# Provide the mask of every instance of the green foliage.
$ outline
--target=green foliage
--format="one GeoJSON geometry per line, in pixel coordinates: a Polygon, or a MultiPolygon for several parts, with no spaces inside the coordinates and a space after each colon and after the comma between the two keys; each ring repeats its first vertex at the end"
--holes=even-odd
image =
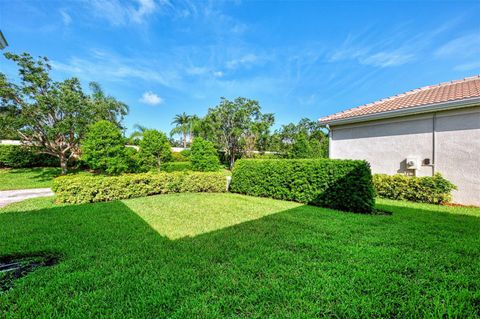
{"type": "Polygon", "coordinates": [[[167,173],[155,173],[127,174],[117,176],[63,176],[59,177],[54,180],[53,189],[56,194],[57,201],[63,203],[83,203],[105,201],[147,196],[157,194],[192,192],[222,192],[226,191],[226,176],[222,173],[181,172],[167,173]]]}
{"type": "Polygon", "coordinates": [[[128,110],[127,106],[111,97],[105,95],[97,83],[91,83],[90,86],[93,93],[90,97],[83,92],[80,82],[77,78],[71,78],[60,82],[51,80],[50,73],[51,67],[46,56],[35,59],[28,53],[19,54],[5,53],[6,58],[16,63],[18,67],[19,81],[10,81],[4,74],[0,72],[0,135],[17,135],[30,145],[35,145],[41,152],[58,157],[62,172],[66,174],[69,159],[74,158],[79,155],[79,147],[89,125],[100,120],[108,120],[118,125],[128,110]]]}
{"type": "Polygon", "coordinates": [[[188,171],[193,171],[192,163],[188,161],[189,162],[169,162],[162,164],[161,169],[162,172],[169,172],[188,171]]]}
{"type": "Polygon", "coordinates": [[[220,164],[217,152],[213,143],[205,140],[200,137],[196,137],[193,141],[191,149],[191,154],[190,159],[192,164],[193,170],[198,171],[218,171],[220,167],[220,164]]]}
{"type": "Polygon", "coordinates": [[[81,146],[82,152],[82,160],[91,168],[107,174],[117,174],[132,171],[133,160],[129,155],[133,154],[131,150],[128,150],[125,146],[125,141],[119,128],[111,122],[104,120],[96,123],[90,126],[89,130],[84,139],[81,146]]]}
{"type": "Polygon", "coordinates": [[[294,143],[293,146],[290,156],[292,158],[302,159],[311,158],[312,156],[312,149],[306,135],[302,133],[297,136],[297,138],[294,143]]]}
{"type": "Polygon", "coordinates": [[[180,154],[186,158],[189,159],[191,155],[191,150],[189,149],[185,149],[181,151],[180,150],[180,154]]]}
{"type": "Polygon", "coordinates": [[[143,132],[143,138],[141,139],[139,144],[140,148],[139,156],[142,162],[142,164],[147,170],[152,169],[160,170],[162,163],[172,160],[172,156],[171,147],[167,137],[164,133],[152,129],[148,129],[143,132]]]}
{"type": "Polygon", "coordinates": [[[235,165],[232,176],[231,191],[236,193],[294,201],[347,211],[362,213],[372,213],[374,209],[374,193],[370,168],[367,162],[355,160],[344,160],[313,159],[309,160],[239,160],[235,165]]]}
{"type": "Polygon", "coordinates": [[[172,152],[172,161],[175,162],[188,162],[189,160],[190,159],[186,157],[180,152],[172,152]]]}
{"type": "Polygon", "coordinates": [[[48,154],[42,154],[34,152],[33,149],[21,146],[15,145],[0,145],[0,167],[22,168],[39,167],[52,167],[59,166],[59,160],[58,158],[48,154]]]}
{"type": "MultiPolygon", "coordinates": [[[[230,162],[230,168],[232,168],[235,161],[247,148],[247,144],[255,145],[257,140],[266,133],[275,120],[273,114],[262,114],[258,101],[248,99],[239,97],[231,101],[222,97],[220,104],[213,108],[210,108],[204,120],[204,126],[208,132],[204,134],[210,136],[209,140],[213,141],[219,149],[224,150],[230,162]]],[[[247,149],[254,148],[252,146],[247,149]]]]}
{"type": "Polygon", "coordinates": [[[456,186],[441,176],[441,173],[437,173],[432,177],[427,176],[423,177],[415,177],[398,174],[394,175],[376,174],[373,177],[373,181],[376,192],[379,197],[384,198],[400,200],[407,200],[415,202],[419,202],[437,204],[448,203],[452,200],[451,192],[456,189],[456,186]]]}
{"type": "Polygon", "coordinates": [[[317,122],[304,118],[297,124],[291,123],[284,125],[270,137],[269,148],[270,150],[275,151],[283,155],[284,158],[328,158],[328,137],[324,127],[317,122]]]}

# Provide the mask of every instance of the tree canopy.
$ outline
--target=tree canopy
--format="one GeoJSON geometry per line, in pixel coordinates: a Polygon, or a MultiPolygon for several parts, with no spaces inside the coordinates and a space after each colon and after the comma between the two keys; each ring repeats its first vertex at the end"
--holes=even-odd
{"type": "Polygon", "coordinates": [[[19,76],[18,84],[8,79],[6,75],[0,72],[0,133],[10,136],[19,136],[24,144],[40,153],[50,154],[59,158],[63,174],[67,171],[68,161],[72,158],[78,157],[80,153],[80,144],[87,131],[87,127],[91,124],[101,120],[107,120],[120,127],[122,119],[128,112],[127,105],[105,94],[97,83],[89,84],[93,94],[89,95],[84,93],[79,80],[75,78],[71,78],[61,81],[54,81],[50,76],[51,66],[46,56],[35,59],[28,53],[19,54],[5,53],[5,57],[17,64],[19,76]]]}
{"type": "Polygon", "coordinates": [[[219,148],[225,152],[230,164],[230,168],[232,168],[236,158],[246,151],[247,140],[252,138],[255,140],[254,144],[256,145],[256,140],[263,134],[268,131],[274,121],[274,115],[269,113],[265,114],[261,113],[261,107],[257,101],[241,97],[239,97],[231,101],[222,97],[220,102],[216,107],[210,108],[204,120],[204,129],[208,132],[204,133],[213,140],[219,148]]]}

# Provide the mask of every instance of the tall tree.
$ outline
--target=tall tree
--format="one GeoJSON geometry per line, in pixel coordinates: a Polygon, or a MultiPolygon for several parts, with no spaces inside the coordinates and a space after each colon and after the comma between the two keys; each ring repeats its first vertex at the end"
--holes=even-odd
{"type": "Polygon", "coordinates": [[[257,101],[241,97],[239,97],[231,101],[222,97],[219,105],[209,110],[205,119],[209,124],[213,138],[218,146],[225,151],[230,163],[230,168],[232,168],[237,157],[245,151],[245,138],[254,134],[258,127],[270,128],[274,114],[262,114],[260,105],[257,101]]]}
{"type": "Polygon", "coordinates": [[[115,122],[118,126],[123,116],[128,112],[127,106],[111,97],[106,97],[97,84],[92,84],[93,92],[92,96],[88,96],[83,92],[80,82],[76,77],[59,82],[52,80],[49,74],[51,67],[47,58],[42,57],[35,60],[29,53],[18,54],[6,53],[4,57],[17,63],[21,83],[17,84],[8,80],[5,74],[0,73],[0,122],[3,126],[2,131],[9,130],[19,135],[25,145],[41,153],[49,154],[59,158],[63,174],[67,172],[69,158],[79,156],[80,142],[86,133],[88,124],[104,119],[115,122]]]}
{"type": "Polygon", "coordinates": [[[179,134],[183,134],[183,147],[186,148],[187,146],[187,138],[190,131],[191,122],[190,119],[191,117],[184,112],[181,114],[176,114],[171,124],[176,126],[171,130],[171,135],[179,134]]]}

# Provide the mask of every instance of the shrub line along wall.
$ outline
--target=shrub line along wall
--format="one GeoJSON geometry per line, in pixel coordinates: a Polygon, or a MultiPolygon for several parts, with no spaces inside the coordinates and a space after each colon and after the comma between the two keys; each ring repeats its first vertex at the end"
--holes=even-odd
{"type": "Polygon", "coordinates": [[[374,192],[371,171],[368,163],[364,161],[354,160],[313,159],[287,160],[250,160],[237,160],[233,171],[230,191],[243,194],[287,200],[358,213],[372,213],[374,209],[374,192]]]}
{"type": "Polygon", "coordinates": [[[53,189],[56,194],[56,201],[63,203],[84,203],[117,200],[159,194],[189,192],[225,192],[227,183],[225,174],[221,172],[183,172],[163,173],[158,173],[127,174],[118,176],[62,176],[55,179],[53,189]]]}
{"type": "Polygon", "coordinates": [[[437,173],[433,176],[417,177],[407,176],[398,174],[396,175],[374,174],[373,179],[374,185],[376,192],[379,197],[397,200],[407,200],[416,202],[420,202],[436,204],[441,204],[451,201],[452,197],[451,194],[452,190],[456,189],[456,186],[437,173]]]}

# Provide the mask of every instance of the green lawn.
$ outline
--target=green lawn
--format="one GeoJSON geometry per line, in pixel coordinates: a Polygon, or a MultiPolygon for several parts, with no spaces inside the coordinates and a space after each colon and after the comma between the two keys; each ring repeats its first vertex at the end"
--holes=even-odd
{"type": "MultiPolygon", "coordinates": [[[[29,168],[7,169],[0,169],[0,190],[30,189],[31,188],[46,188],[52,186],[54,178],[60,175],[61,171],[60,168],[47,167],[43,168],[29,168]]],[[[90,174],[86,171],[70,170],[69,174],[90,174]]]]}
{"type": "Polygon", "coordinates": [[[301,318],[322,317],[480,317],[480,209],[436,206],[383,200],[379,201],[378,208],[394,212],[391,216],[374,216],[346,213],[288,202],[230,194],[173,194],[106,203],[63,206],[52,205],[52,198],[35,199],[0,209],[0,255],[33,252],[50,252],[62,256],[59,264],[33,272],[16,281],[14,288],[0,295],[0,317],[15,318],[59,317],[78,318],[147,318],[280,317],[301,318]]]}

